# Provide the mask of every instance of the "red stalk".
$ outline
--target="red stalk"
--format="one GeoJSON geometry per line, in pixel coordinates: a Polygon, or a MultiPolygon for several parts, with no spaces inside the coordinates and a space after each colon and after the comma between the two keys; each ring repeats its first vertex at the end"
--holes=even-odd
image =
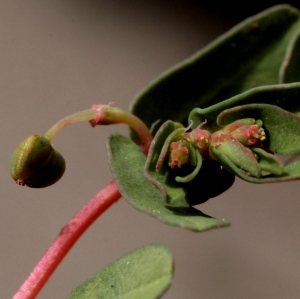
{"type": "Polygon", "coordinates": [[[112,181],[86,204],[69,222],[61,231],[58,236],[35,267],[14,296],[13,299],[34,299],[60,263],[78,239],[93,222],[114,203],[121,197],[120,193],[115,182],[112,181]]]}

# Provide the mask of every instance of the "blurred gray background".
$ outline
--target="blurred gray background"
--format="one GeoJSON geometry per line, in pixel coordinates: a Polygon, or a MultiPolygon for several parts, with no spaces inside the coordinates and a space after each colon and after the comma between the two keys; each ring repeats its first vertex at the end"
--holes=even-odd
{"type": "MultiPolygon", "coordinates": [[[[115,102],[117,106],[127,109],[134,96],[152,80],[165,70],[191,55],[245,17],[275,3],[263,1],[256,8],[243,2],[237,6],[223,1],[107,1],[12,0],[0,2],[1,150],[1,179],[0,288],[1,298],[11,298],[23,281],[65,224],[84,204],[112,179],[106,158],[105,145],[106,136],[111,132],[128,133],[125,126],[115,126],[91,128],[88,123],[81,123],[67,128],[53,139],[54,146],[64,155],[67,162],[67,169],[63,178],[53,187],[38,190],[16,186],[9,174],[10,156],[20,141],[32,133],[45,133],[58,119],[77,111],[89,108],[91,104],[115,102]]],[[[162,224],[154,219],[135,210],[122,199],[100,217],[79,241],[57,270],[39,296],[44,299],[63,298],[80,283],[94,274],[104,266],[137,247],[154,242],[160,242],[170,246],[175,255],[176,269],[173,285],[164,298],[169,299],[273,298],[298,298],[300,293],[299,181],[275,185],[255,185],[243,182],[237,179],[233,187],[219,197],[212,199],[200,207],[204,213],[232,221],[232,227],[204,233],[195,233],[162,224]]]]}

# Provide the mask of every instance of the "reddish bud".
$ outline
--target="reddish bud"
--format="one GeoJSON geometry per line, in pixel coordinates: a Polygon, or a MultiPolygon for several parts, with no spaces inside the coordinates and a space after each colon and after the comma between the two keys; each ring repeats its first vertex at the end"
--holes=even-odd
{"type": "Polygon", "coordinates": [[[180,169],[182,165],[187,163],[189,158],[189,151],[187,147],[182,144],[183,143],[179,141],[177,142],[172,142],[170,146],[170,150],[169,163],[168,165],[172,168],[176,167],[177,165],[180,169]]]}
{"type": "Polygon", "coordinates": [[[196,129],[188,133],[187,132],[182,135],[182,136],[194,146],[200,149],[201,150],[203,150],[209,147],[211,142],[211,135],[208,131],[200,129],[196,129]]]}
{"type": "Polygon", "coordinates": [[[266,139],[265,133],[263,128],[258,128],[258,126],[256,125],[245,125],[240,127],[232,132],[231,131],[231,136],[235,138],[240,142],[245,145],[251,146],[259,141],[262,141],[266,139]]]}

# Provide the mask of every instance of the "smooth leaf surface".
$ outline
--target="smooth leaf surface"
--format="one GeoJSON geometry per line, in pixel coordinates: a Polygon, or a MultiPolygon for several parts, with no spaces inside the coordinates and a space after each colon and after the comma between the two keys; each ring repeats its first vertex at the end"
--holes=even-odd
{"type": "Polygon", "coordinates": [[[185,193],[182,188],[171,188],[167,191],[170,197],[167,201],[163,198],[161,191],[148,180],[147,180],[144,174],[144,168],[146,161],[146,157],[141,151],[137,145],[129,139],[121,135],[116,134],[110,136],[108,142],[108,153],[110,166],[120,192],[126,201],[139,210],[146,213],[167,224],[177,226],[191,230],[200,232],[215,228],[228,226],[230,224],[224,220],[216,219],[206,215],[196,209],[189,206],[184,199],[185,193]]]}
{"type": "MultiPolygon", "coordinates": [[[[161,123],[169,119],[186,125],[189,112],[196,107],[204,108],[227,99],[255,87],[277,84],[279,83],[279,72],[281,78],[287,77],[288,82],[299,80],[299,60],[298,56],[299,42],[298,38],[300,26],[299,11],[288,5],[279,5],[266,10],[244,21],[236,26],[190,58],[177,65],[160,76],[138,95],[131,107],[132,113],[138,116],[150,127],[156,120],[160,119],[161,123]]],[[[132,131],[133,140],[139,140],[132,131]]]]}
{"type": "Polygon", "coordinates": [[[124,256],[115,262],[109,265],[71,292],[66,299],[136,299],[151,299],[160,298],[170,286],[173,276],[173,259],[172,254],[166,246],[157,244],[152,244],[137,249],[124,256]]]}

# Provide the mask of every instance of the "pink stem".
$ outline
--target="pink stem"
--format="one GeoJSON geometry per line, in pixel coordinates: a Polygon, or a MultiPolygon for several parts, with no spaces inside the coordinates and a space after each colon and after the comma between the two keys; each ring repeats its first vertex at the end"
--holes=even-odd
{"type": "Polygon", "coordinates": [[[116,183],[112,181],[83,207],[63,229],[33,270],[13,298],[14,299],[34,299],[50,277],[51,275],[74,244],[90,225],[107,209],[121,197],[121,195],[118,190],[116,183]]]}

